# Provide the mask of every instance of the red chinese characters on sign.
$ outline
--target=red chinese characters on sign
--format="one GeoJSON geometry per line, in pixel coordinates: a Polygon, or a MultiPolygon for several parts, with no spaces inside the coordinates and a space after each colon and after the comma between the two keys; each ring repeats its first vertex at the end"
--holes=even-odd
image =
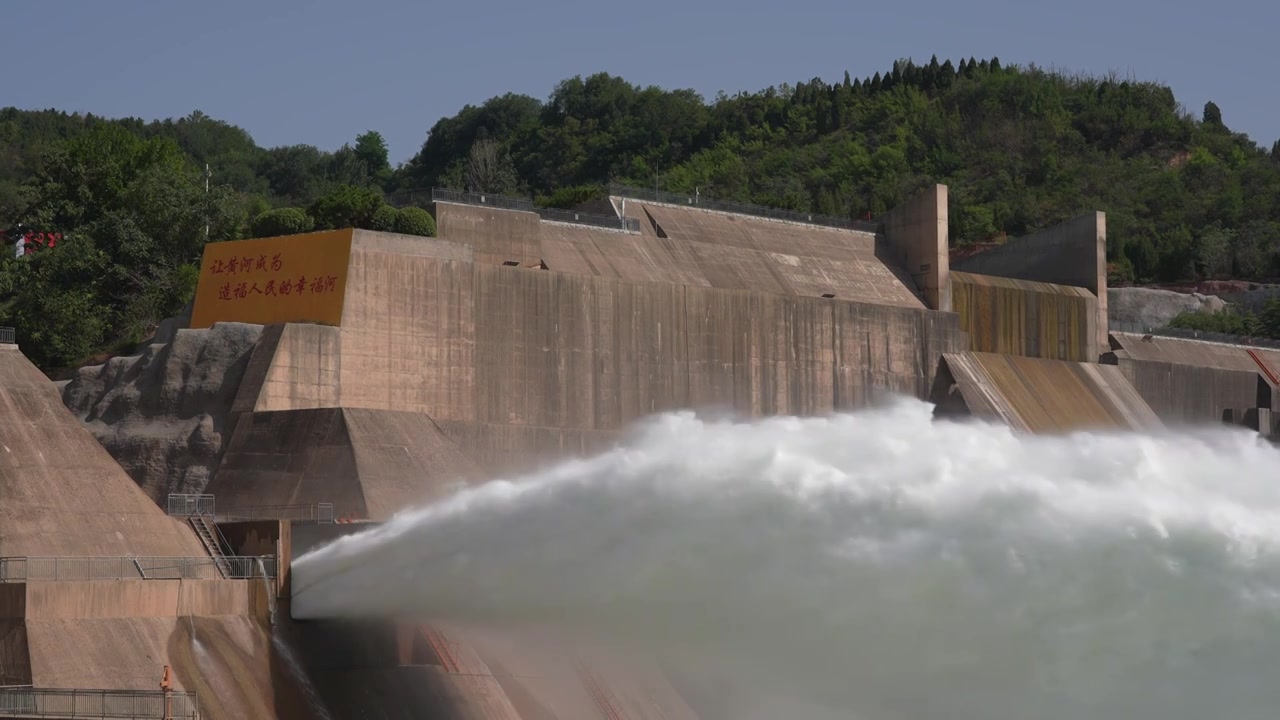
{"type": "Polygon", "coordinates": [[[293,277],[280,277],[268,279],[263,283],[252,281],[225,282],[218,288],[218,301],[227,301],[245,299],[251,295],[260,295],[274,297],[289,296],[322,295],[336,292],[337,276],[333,275],[309,278],[304,275],[293,277]]]}
{"type": "Polygon", "coordinates": [[[226,260],[220,259],[213,260],[210,270],[211,274],[218,275],[242,275],[268,271],[277,273],[283,270],[283,261],[280,254],[276,253],[269,258],[265,255],[232,257],[226,260]]]}

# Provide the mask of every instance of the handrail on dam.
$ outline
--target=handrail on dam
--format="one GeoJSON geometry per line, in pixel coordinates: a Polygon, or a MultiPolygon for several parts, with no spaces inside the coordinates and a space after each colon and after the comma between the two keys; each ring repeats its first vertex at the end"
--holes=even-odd
{"type": "Polygon", "coordinates": [[[276,578],[278,571],[275,556],[223,556],[220,560],[226,562],[226,575],[218,566],[218,559],[210,557],[137,557],[123,556],[89,557],[49,556],[45,557],[0,557],[0,583],[109,581],[116,580],[239,579],[276,578]]]}
{"type": "Polygon", "coordinates": [[[640,224],[637,219],[608,214],[598,214],[538,206],[530,199],[484,193],[470,193],[442,188],[432,188],[401,191],[389,194],[387,198],[388,204],[398,207],[413,205],[425,202],[443,202],[490,207],[535,213],[543,220],[621,230],[633,233],[640,232],[640,224]]]}
{"type": "Polygon", "coordinates": [[[131,718],[165,720],[195,720],[200,718],[196,693],[183,691],[157,691],[58,689],[23,687],[0,687],[0,717],[19,718],[131,718]]]}
{"type": "Polygon", "coordinates": [[[699,194],[681,194],[610,183],[609,190],[610,195],[639,200],[694,207],[704,209],[834,228],[874,233],[879,232],[880,223],[873,220],[861,220],[852,218],[786,210],[747,203],[709,199],[699,194]]]}
{"type": "Polygon", "coordinates": [[[16,344],[16,330],[12,327],[0,327],[0,345],[11,345],[16,344]]]}
{"type": "Polygon", "coordinates": [[[1169,327],[1149,329],[1147,333],[1154,336],[1196,340],[1243,346],[1250,346],[1274,349],[1280,349],[1280,340],[1247,336],[1169,327]]]}
{"type": "Polygon", "coordinates": [[[215,496],[211,494],[194,494],[172,493],[167,498],[167,511],[170,516],[184,518],[201,515],[223,522],[266,520],[286,520],[296,522],[314,522],[320,524],[332,524],[334,520],[334,507],[332,503],[292,504],[248,506],[221,510],[217,509],[215,496]]]}
{"type": "Polygon", "coordinates": [[[518,210],[536,213],[545,220],[624,230],[630,232],[639,232],[640,224],[637,219],[610,215],[588,213],[541,207],[526,199],[505,196],[464,192],[440,188],[432,188],[431,193],[432,202],[450,202],[462,204],[489,206],[504,209],[518,210]]]}
{"type": "Polygon", "coordinates": [[[252,506],[219,511],[214,515],[217,521],[286,520],[297,522],[314,522],[318,524],[334,524],[334,507],[332,503],[315,503],[313,504],[279,505],[270,505],[252,506]]]}

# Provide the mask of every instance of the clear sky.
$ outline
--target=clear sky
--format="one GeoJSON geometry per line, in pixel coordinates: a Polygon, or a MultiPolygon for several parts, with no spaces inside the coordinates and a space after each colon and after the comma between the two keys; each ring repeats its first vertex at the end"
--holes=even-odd
{"type": "Polygon", "coordinates": [[[196,109],[246,128],[262,146],[307,143],[331,150],[372,128],[385,134],[395,163],[415,154],[435,120],[509,90],[545,99],[559,80],[605,70],[639,84],[692,88],[711,99],[719,89],[731,92],[820,77],[835,82],[847,68],[855,77],[889,69],[896,58],[989,58],[1099,73],[1110,71],[1171,84],[1178,99],[1198,116],[1206,100],[1217,102],[1227,124],[1269,147],[1280,135],[1280,3],[1275,0],[1078,0],[859,2],[830,0],[590,2],[497,0],[420,2],[406,0],[214,2],[47,0],[36,2],[0,0],[0,24],[7,40],[0,61],[0,106],[62,109],[150,119],[182,116],[196,109]]]}

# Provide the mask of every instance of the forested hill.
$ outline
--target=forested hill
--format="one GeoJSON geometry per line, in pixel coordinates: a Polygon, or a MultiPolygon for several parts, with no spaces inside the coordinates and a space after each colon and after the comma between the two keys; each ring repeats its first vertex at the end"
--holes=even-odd
{"type": "Polygon", "coordinates": [[[710,197],[833,214],[879,214],[929,182],[950,185],[953,244],[1020,235],[1087,210],[1105,210],[1116,280],[1169,281],[1203,275],[1257,278],[1280,275],[1280,140],[1267,149],[1224,126],[1219,108],[1209,102],[1197,116],[1182,110],[1168,86],[1109,78],[1071,77],[1030,68],[1002,67],[998,61],[936,62],[922,66],[900,61],[887,74],[830,84],[820,80],[715,99],[707,105],[693,92],[638,88],[606,74],[561,83],[546,103],[515,95],[500,96],[435,124],[422,150],[400,173],[408,186],[453,185],[467,181],[468,156],[478,139],[493,140],[508,172],[488,172],[491,189],[546,194],[568,202],[583,194],[567,189],[612,180],[691,193],[695,186],[710,197]]]}
{"type": "Polygon", "coordinates": [[[1265,147],[1223,125],[1221,111],[1211,102],[1193,115],[1179,106],[1171,89],[1156,83],[1073,76],[970,59],[920,65],[899,61],[887,72],[830,83],[818,80],[707,100],[692,91],[641,88],[605,74],[562,81],[546,101],[507,93],[434,123],[419,154],[393,168],[381,135],[370,130],[332,153],[305,145],[262,148],[244,130],[198,113],[167,121],[114,120],[54,111],[0,110],[0,231],[18,223],[68,234],[64,243],[26,258],[0,260],[0,325],[17,325],[29,351],[45,368],[73,364],[103,346],[132,341],[189,297],[207,221],[211,240],[348,224],[431,233],[429,219],[394,214],[379,195],[404,189],[443,186],[532,196],[547,205],[570,206],[598,196],[611,181],[795,209],[856,216],[879,214],[930,182],[950,185],[952,242],[959,244],[1020,235],[1090,209],[1107,212],[1113,281],[1156,282],[1208,277],[1269,278],[1280,276],[1280,141],[1265,147]],[[204,164],[210,166],[212,193],[204,193],[204,164]]]}

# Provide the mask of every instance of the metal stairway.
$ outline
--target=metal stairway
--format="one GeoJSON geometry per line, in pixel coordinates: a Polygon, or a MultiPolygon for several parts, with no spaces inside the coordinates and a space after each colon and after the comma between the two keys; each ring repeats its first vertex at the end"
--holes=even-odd
{"type": "Polygon", "coordinates": [[[194,514],[189,517],[189,522],[198,537],[214,561],[223,578],[229,578],[231,574],[230,566],[223,551],[223,545],[220,541],[220,535],[210,516],[203,514],[194,514]]]}

